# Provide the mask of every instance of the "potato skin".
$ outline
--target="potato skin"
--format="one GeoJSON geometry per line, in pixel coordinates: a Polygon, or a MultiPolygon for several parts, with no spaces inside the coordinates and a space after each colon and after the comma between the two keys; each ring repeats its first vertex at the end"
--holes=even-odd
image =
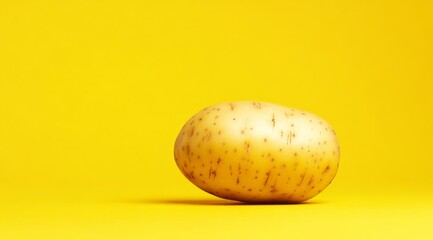
{"type": "Polygon", "coordinates": [[[260,102],[245,101],[224,103],[208,107],[194,115],[184,126],[177,137],[174,148],[174,155],[177,165],[183,174],[194,184],[203,190],[218,197],[245,202],[295,203],[304,201],[315,196],[328,186],[334,178],[338,170],[340,150],[336,134],[329,124],[319,117],[311,113],[270,103],[260,102]]]}

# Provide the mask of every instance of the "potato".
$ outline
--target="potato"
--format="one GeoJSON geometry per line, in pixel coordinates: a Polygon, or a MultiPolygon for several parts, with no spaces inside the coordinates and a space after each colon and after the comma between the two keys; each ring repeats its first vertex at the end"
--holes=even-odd
{"type": "Polygon", "coordinates": [[[247,202],[274,202],[291,203],[302,202],[315,196],[327,187],[336,175],[339,163],[339,144],[335,133],[329,124],[319,117],[307,112],[270,103],[245,101],[239,102],[223,103],[203,109],[190,119],[181,130],[175,142],[174,155],[177,165],[183,174],[195,185],[205,191],[222,198],[247,202]]]}

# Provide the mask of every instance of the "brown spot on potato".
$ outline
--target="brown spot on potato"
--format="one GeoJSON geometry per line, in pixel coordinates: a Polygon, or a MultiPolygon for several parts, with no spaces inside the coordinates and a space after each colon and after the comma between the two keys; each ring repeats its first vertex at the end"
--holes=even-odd
{"type": "Polygon", "coordinates": [[[272,115],[272,121],[271,119],[273,128],[275,128],[275,122],[276,122],[275,118],[275,114],[272,115]]]}
{"type": "Polygon", "coordinates": [[[287,134],[287,138],[286,143],[287,145],[291,144],[292,140],[292,133],[290,130],[287,134]]]}
{"type": "Polygon", "coordinates": [[[229,103],[230,109],[232,112],[235,108],[233,104],[234,103],[229,103]]]}
{"type": "Polygon", "coordinates": [[[311,185],[313,182],[313,176],[311,176],[310,181],[309,179],[308,185],[311,185]]]}
{"type": "Polygon", "coordinates": [[[328,164],[324,170],[323,170],[322,174],[326,173],[330,170],[330,166],[328,164]]]}
{"type": "Polygon", "coordinates": [[[246,153],[248,154],[250,149],[250,143],[247,141],[245,141],[244,144],[244,148],[246,153]]]}
{"type": "Polygon", "coordinates": [[[254,108],[257,109],[261,109],[262,105],[261,107],[261,103],[257,102],[252,102],[254,108]]]}
{"type": "Polygon", "coordinates": [[[268,182],[270,175],[271,172],[269,171],[267,172],[266,173],[266,178],[264,184],[264,186],[266,186],[268,182]]]}
{"type": "Polygon", "coordinates": [[[305,176],[304,172],[303,174],[300,175],[301,179],[299,183],[296,185],[299,186],[303,183],[305,176]]]}

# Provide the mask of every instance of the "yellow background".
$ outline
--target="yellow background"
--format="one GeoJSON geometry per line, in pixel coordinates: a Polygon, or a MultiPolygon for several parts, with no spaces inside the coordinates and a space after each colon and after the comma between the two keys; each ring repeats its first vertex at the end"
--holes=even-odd
{"type": "Polygon", "coordinates": [[[0,0],[0,239],[273,239],[277,238],[364,239],[433,239],[433,206],[433,137],[433,1],[187,1],[68,1],[24,1],[0,0]],[[221,101],[255,100],[272,102],[313,112],[323,117],[334,127],[341,144],[341,160],[339,173],[328,189],[307,204],[293,205],[240,205],[210,196],[189,183],[176,167],[173,157],[174,140],[185,121],[202,108],[221,101]]]}

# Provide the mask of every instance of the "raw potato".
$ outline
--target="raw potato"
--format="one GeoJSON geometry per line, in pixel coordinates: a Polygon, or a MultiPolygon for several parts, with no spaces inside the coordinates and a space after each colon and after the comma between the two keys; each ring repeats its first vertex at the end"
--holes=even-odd
{"type": "Polygon", "coordinates": [[[190,181],[203,190],[219,197],[246,202],[302,202],[315,196],[328,186],[336,175],[339,162],[339,146],[335,133],[329,124],[319,117],[308,112],[269,103],[245,101],[241,102],[223,103],[203,109],[190,119],[183,127],[176,140],[174,154],[176,162],[180,170],[190,181]]]}

